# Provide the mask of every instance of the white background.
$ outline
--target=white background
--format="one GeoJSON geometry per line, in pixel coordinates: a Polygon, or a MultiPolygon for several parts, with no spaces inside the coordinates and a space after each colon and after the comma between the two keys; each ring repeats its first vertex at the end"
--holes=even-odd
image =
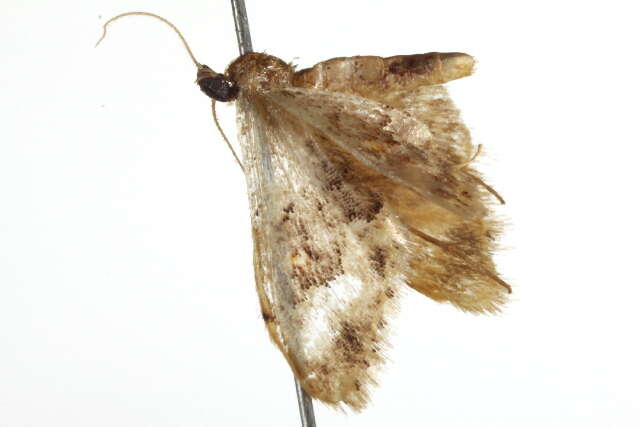
{"type": "MultiPolygon", "coordinates": [[[[0,20],[0,426],[82,427],[87,426],[296,426],[299,422],[291,374],[284,360],[268,340],[260,316],[253,282],[248,212],[243,177],[213,126],[208,101],[194,84],[195,70],[173,32],[158,22],[142,17],[116,22],[100,48],[93,47],[105,19],[123,11],[149,10],[167,17],[183,30],[199,60],[220,71],[238,54],[228,1],[91,0],[59,2],[4,0],[0,20]]],[[[247,5],[255,48],[307,67],[330,57],[369,54],[385,56],[433,51],[464,51],[479,59],[476,75],[450,84],[452,95],[486,154],[478,165],[509,203],[499,211],[509,222],[497,260],[506,279],[514,286],[513,301],[501,316],[470,316],[409,291],[395,325],[394,350],[370,406],[360,414],[342,414],[316,403],[318,426],[640,426],[638,315],[638,205],[638,24],[632,1],[533,1],[247,1],[247,5]]],[[[235,142],[233,107],[222,107],[223,123],[235,142]]]]}

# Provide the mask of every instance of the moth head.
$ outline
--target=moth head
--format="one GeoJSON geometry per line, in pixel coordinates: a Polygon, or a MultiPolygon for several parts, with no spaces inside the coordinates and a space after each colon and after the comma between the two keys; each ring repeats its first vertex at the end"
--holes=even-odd
{"type": "Polygon", "coordinates": [[[212,69],[205,65],[200,65],[198,69],[196,82],[204,93],[211,98],[217,101],[224,102],[232,101],[236,99],[238,94],[239,88],[236,82],[224,75],[214,72],[212,69]]]}

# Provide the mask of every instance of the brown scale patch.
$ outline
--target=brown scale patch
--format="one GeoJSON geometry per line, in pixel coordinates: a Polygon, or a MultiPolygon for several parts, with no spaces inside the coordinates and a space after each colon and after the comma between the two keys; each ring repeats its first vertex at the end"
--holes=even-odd
{"type": "Polygon", "coordinates": [[[298,251],[293,254],[293,259],[299,259],[299,257],[306,260],[305,265],[292,265],[293,273],[292,275],[295,282],[298,283],[301,289],[306,290],[312,287],[324,286],[328,286],[328,283],[344,273],[340,249],[334,244],[337,250],[333,252],[327,251],[322,251],[308,243],[303,243],[298,251]]]}
{"type": "Polygon", "coordinates": [[[337,265],[339,269],[340,273],[338,274],[344,274],[344,272],[342,262],[342,251],[338,242],[333,242],[332,245],[336,259],[337,259],[337,265]]]}
{"type": "Polygon", "coordinates": [[[282,217],[282,221],[283,223],[288,221],[291,219],[291,215],[294,211],[294,204],[295,203],[291,202],[284,208],[283,209],[284,214],[282,217]]]}
{"type": "Polygon", "coordinates": [[[395,297],[395,292],[392,288],[388,287],[387,287],[384,292],[387,297],[390,298],[390,299],[395,297]]]}
{"type": "Polygon", "coordinates": [[[311,260],[315,262],[319,260],[320,259],[320,255],[308,245],[303,245],[302,249],[311,260]]]}
{"type": "Polygon", "coordinates": [[[376,136],[378,136],[378,141],[380,141],[389,145],[396,146],[402,145],[400,141],[396,140],[395,135],[396,134],[386,131],[380,131],[382,132],[378,132],[376,136]]]}
{"type": "Polygon", "coordinates": [[[295,228],[297,233],[304,241],[308,241],[310,240],[310,236],[307,228],[305,224],[300,221],[296,221],[295,228]]]}
{"type": "MultiPolygon", "coordinates": [[[[319,169],[323,172],[319,178],[324,184],[326,190],[329,191],[335,204],[341,208],[345,217],[349,222],[360,219],[371,222],[383,208],[384,204],[382,200],[378,194],[363,186],[356,184],[356,176],[349,164],[335,156],[332,161],[326,160],[322,160],[319,164],[319,169]]],[[[321,205],[317,209],[322,210],[321,205]]]]}
{"type": "Polygon", "coordinates": [[[368,222],[372,221],[381,210],[384,204],[383,203],[381,199],[377,198],[375,198],[367,207],[367,208],[364,212],[364,219],[368,222]]]}
{"type": "Polygon", "coordinates": [[[373,221],[382,209],[384,205],[383,201],[375,193],[362,191],[359,193],[351,192],[348,188],[343,191],[337,192],[335,197],[336,203],[340,206],[347,221],[350,222],[357,220],[363,220],[367,222],[373,221]],[[357,199],[354,197],[354,193],[358,195],[357,199]]]}
{"type": "Polygon", "coordinates": [[[383,248],[379,247],[375,247],[372,252],[369,256],[369,258],[371,265],[374,270],[381,278],[385,278],[385,269],[387,262],[388,255],[387,254],[387,250],[383,248]]]}
{"type": "Polygon", "coordinates": [[[309,138],[310,139],[305,140],[305,145],[309,150],[311,153],[316,154],[317,152],[316,143],[313,139],[309,138]]]}
{"type": "Polygon", "coordinates": [[[330,123],[334,125],[338,130],[340,126],[341,115],[339,111],[335,111],[335,112],[330,113],[327,115],[327,119],[328,117],[330,123]]]}
{"type": "Polygon", "coordinates": [[[429,74],[433,72],[436,63],[439,62],[439,53],[429,53],[427,54],[406,55],[398,57],[388,65],[388,69],[389,73],[397,75],[420,74],[429,74]]]}
{"type": "Polygon", "coordinates": [[[275,321],[275,316],[271,314],[264,311],[262,311],[262,317],[265,322],[266,323],[270,323],[275,321]]]}
{"type": "Polygon", "coordinates": [[[302,290],[307,290],[313,287],[327,286],[329,281],[333,280],[337,276],[333,275],[319,275],[318,272],[305,267],[295,266],[293,270],[293,278],[299,285],[302,290]]]}
{"type": "Polygon", "coordinates": [[[322,364],[318,366],[318,371],[324,375],[328,375],[330,372],[330,371],[329,367],[325,364],[322,364]]]}
{"type": "Polygon", "coordinates": [[[328,160],[323,160],[320,164],[320,166],[325,175],[324,184],[325,182],[325,188],[330,191],[340,190],[343,186],[345,181],[349,178],[349,170],[347,166],[343,164],[337,165],[332,165],[328,160]]]}
{"type": "Polygon", "coordinates": [[[340,344],[339,347],[350,353],[361,353],[364,348],[358,337],[356,328],[350,322],[344,321],[341,324],[341,328],[339,334],[338,340],[340,344]]]}
{"type": "Polygon", "coordinates": [[[361,363],[364,361],[363,357],[364,347],[358,336],[358,332],[355,326],[351,323],[347,321],[343,321],[339,332],[335,340],[335,344],[337,348],[343,355],[346,361],[352,363],[361,363]]]}

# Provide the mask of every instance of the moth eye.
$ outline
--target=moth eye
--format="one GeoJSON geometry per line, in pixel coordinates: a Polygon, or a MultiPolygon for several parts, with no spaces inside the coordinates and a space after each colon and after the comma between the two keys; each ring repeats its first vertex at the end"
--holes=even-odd
{"type": "Polygon", "coordinates": [[[235,82],[228,79],[222,75],[218,75],[213,77],[204,77],[197,82],[200,88],[206,95],[220,102],[226,102],[236,99],[238,92],[238,87],[235,82]]]}
{"type": "Polygon", "coordinates": [[[205,65],[200,65],[198,71],[196,81],[202,91],[208,96],[217,101],[226,102],[236,99],[239,89],[236,83],[222,74],[216,73],[212,69],[205,65]]]}

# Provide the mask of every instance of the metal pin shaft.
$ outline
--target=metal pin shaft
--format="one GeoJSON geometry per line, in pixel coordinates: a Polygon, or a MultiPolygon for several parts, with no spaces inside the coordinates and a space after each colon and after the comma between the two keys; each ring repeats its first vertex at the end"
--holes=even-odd
{"type": "MultiPolygon", "coordinates": [[[[244,0],[231,0],[237,38],[239,50],[241,55],[248,53],[253,51],[252,46],[247,15],[244,0]]],[[[312,400],[304,390],[298,380],[294,378],[297,397],[301,420],[301,427],[316,427],[313,405],[312,400]]]]}
{"type": "Polygon", "coordinates": [[[252,46],[247,15],[244,0],[231,0],[236,32],[239,50],[241,55],[248,53],[253,51],[252,46]]]}
{"type": "Polygon", "coordinates": [[[312,400],[306,392],[305,392],[297,378],[294,378],[297,397],[300,414],[301,422],[302,427],[316,427],[314,411],[313,407],[312,400]]]}

